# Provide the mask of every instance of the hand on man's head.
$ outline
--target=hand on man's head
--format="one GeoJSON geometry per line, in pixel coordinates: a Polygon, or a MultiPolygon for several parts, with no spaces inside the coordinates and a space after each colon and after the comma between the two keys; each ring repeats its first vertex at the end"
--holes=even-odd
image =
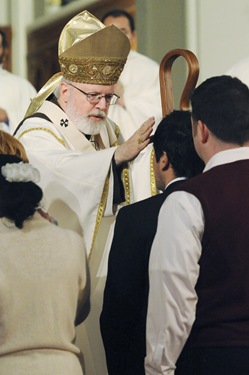
{"type": "Polygon", "coordinates": [[[124,143],[120,146],[119,146],[115,152],[114,157],[116,165],[120,165],[120,164],[134,160],[139,154],[150,142],[150,136],[153,130],[153,126],[155,122],[155,118],[151,117],[143,123],[139,129],[124,143]]]}

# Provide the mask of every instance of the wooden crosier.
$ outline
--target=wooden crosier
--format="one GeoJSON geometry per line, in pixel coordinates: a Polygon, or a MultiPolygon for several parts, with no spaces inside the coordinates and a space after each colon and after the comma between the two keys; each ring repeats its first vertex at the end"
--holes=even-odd
{"type": "Polygon", "coordinates": [[[172,66],[175,60],[181,55],[186,61],[188,65],[188,75],[180,100],[180,104],[179,108],[182,110],[190,110],[190,96],[192,92],[196,85],[198,79],[199,73],[199,65],[198,61],[196,57],[191,51],[184,49],[175,49],[168,52],[163,58],[160,64],[159,76],[160,78],[161,101],[162,103],[162,113],[164,117],[175,109],[174,106],[174,99],[172,87],[172,76],[171,72],[172,66]]]}

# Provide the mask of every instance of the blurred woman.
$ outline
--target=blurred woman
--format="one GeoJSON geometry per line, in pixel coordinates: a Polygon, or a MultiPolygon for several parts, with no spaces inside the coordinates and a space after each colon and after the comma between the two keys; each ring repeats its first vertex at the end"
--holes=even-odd
{"type": "Polygon", "coordinates": [[[0,258],[0,364],[1,374],[8,375],[83,375],[79,359],[79,349],[74,345],[75,333],[75,324],[81,323],[87,315],[89,308],[89,278],[86,257],[82,238],[70,230],[62,229],[46,220],[37,212],[43,193],[36,183],[39,179],[39,172],[28,163],[24,163],[21,158],[11,155],[0,155],[0,233],[1,237],[0,258]]]}

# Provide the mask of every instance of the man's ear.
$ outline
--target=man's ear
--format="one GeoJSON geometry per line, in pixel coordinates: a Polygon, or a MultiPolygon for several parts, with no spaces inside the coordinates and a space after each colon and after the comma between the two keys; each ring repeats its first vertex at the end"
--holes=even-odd
{"type": "Polygon", "coordinates": [[[60,85],[60,96],[64,102],[67,102],[68,95],[69,93],[68,89],[68,85],[64,82],[61,82],[60,85]]]}
{"type": "Polygon", "coordinates": [[[209,130],[206,125],[205,123],[200,120],[198,120],[197,127],[197,132],[199,132],[200,139],[201,143],[205,144],[205,142],[206,144],[209,137],[209,130]]]}
{"type": "Polygon", "coordinates": [[[162,170],[164,171],[168,169],[170,165],[168,157],[166,152],[163,152],[162,156],[160,157],[159,164],[162,170]]]}

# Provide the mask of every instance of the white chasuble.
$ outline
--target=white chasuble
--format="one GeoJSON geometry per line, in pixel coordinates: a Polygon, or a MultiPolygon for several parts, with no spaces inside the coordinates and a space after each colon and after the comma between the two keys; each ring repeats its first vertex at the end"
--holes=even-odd
{"type": "Polygon", "coordinates": [[[89,260],[91,280],[91,310],[89,316],[77,329],[76,343],[80,348],[83,354],[86,374],[93,375],[107,375],[104,350],[100,333],[99,318],[102,306],[103,291],[106,277],[97,275],[110,225],[114,220],[112,209],[113,183],[111,163],[116,147],[109,147],[117,144],[118,140],[115,133],[115,125],[110,120],[106,120],[106,126],[102,129],[100,134],[102,147],[106,147],[101,152],[97,151],[84,135],[80,133],[64,112],[58,106],[46,100],[38,111],[44,113],[51,121],[38,117],[27,118],[16,134],[16,138],[22,142],[26,150],[30,162],[40,170],[41,176],[40,184],[44,193],[44,203],[49,212],[58,222],[59,226],[72,229],[83,235],[89,260]],[[112,215],[101,220],[102,215],[112,215]],[[94,238],[94,246],[91,246],[94,238]]]}

